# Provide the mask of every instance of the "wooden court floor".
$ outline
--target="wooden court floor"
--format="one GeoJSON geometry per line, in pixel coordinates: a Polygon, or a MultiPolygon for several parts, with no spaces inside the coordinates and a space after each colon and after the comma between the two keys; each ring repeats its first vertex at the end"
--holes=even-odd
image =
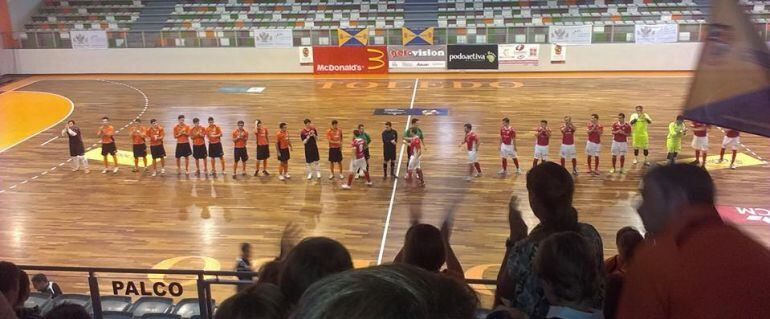
{"type": "MultiPolygon", "coordinates": [[[[415,75],[381,78],[316,78],[297,76],[253,77],[160,76],[114,77],[33,77],[16,90],[54,93],[72,100],[75,109],[68,118],[76,120],[87,136],[86,147],[96,143],[95,132],[102,116],[109,116],[117,130],[139,116],[146,124],[154,117],[166,128],[166,151],[173,156],[174,142],[170,132],[179,114],[204,119],[212,115],[227,134],[243,119],[250,130],[255,119],[261,119],[273,135],[281,122],[288,122],[295,146],[290,166],[293,179],[282,183],[274,176],[231,179],[232,142],[224,141],[228,175],[215,178],[177,177],[173,157],[167,161],[167,176],[157,177],[130,172],[130,166],[122,166],[118,175],[98,173],[102,163],[91,160],[91,175],[69,171],[67,140],[57,137],[63,122],[0,153],[0,259],[26,264],[84,266],[232,269],[241,242],[251,242],[258,263],[276,256],[282,227],[291,221],[301,226],[305,236],[330,236],[347,246],[359,267],[393,260],[412,218],[437,225],[448,211],[456,214],[452,243],[470,278],[495,278],[507,235],[507,203],[512,194],[519,195],[528,225],[537,223],[528,206],[524,175],[499,178],[498,134],[501,117],[509,117],[518,133],[520,163],[525,170],[531,166],[534,139],[530,131],[544,118],[556,132],[564,115],[571,115],[581,132],[591,113],[598,113],[606,133],[618,112],[632,113],[636,104],[644,105],[654,121],[650,128],[652,161],[664,160],[666,125],[676,116],[690,83],[688,76],[587,74],[566,76],[429,76],[415,75]],[[340,190],[340,180],[329,181],[325,140],[320,143],[323,178],[320,182],[304,180],[304,160],[298,133],[304,118],[311,118],[323,133],[332,119],[337,119],[347,138],[360,122],[372,136],[371,159],[374,186],[368,189],[359,180],[350,191],[340,190]],[[423,189],[382,179],[380,134],[384,121],[391,121],[401,136],[407,116],[373,116],[374,108],[448,108],[448,116],[419,116],[427,147],[423,165],[428,185],[423,189]],[[480,160],[485,175],[471,182],[464,181],[466,152],[459,146],[466,121],[473,124],[481,139],[480,160]],[[265,87],[261,94],[219,93],[221,87],[265,87]]],[[[642,226],[633,208],[642,167],[632,167],[629,157],[627,175],[609,175],[609,134],[604,135],[600,178],[586,175],[584,152],[585,134],[577,134],[579,168],[582,174],[576,178],[575,204],[581,220],[595,225],[604,239],[605,255],[615,254],[615,232],[625,225],[642,226]]],[[[743,134],[741,153],[759,162],[733,171],[709,164],[719,190],[719,204],[770,208],[770,165],[760,162],[770,156],[769,139],[743,134]]],[[[770,244],[770,224],[759,222],[738,225],[766,244],[770,244]]],[[[127,129],[116,134],[118,149],[130,151],[127,129]]],[[[717,128],[711,130],[711,154],[717,154],[722,135],[717,128]]],[[[59,280],[76,290],[85,288],[85,278],[59,280]]],[[[558,161],[559,133],[554,135],[550,156],[558,161]]],[[[254,141],[249,142],[249,172],[253,173],[254,141]]],[[[683,158],[694,157],[686,138],[683,158]]],[[[1,120],[3,126],[16,120],[12,113],[1,120]]],[[[269,162],[271,173],[278,171],[275,156],[269,162]]],[[[344,167],[348,166],[349,151],[345,151],[344,167]]]]}

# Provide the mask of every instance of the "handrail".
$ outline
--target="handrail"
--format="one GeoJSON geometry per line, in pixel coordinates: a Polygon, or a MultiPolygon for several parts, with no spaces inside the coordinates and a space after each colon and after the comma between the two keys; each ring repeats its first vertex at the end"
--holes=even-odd
{"type": "Polygon", "coordinates": [[[249,275],[256,276],[259,274],[255,272],[217,271],[202,270],[186,269],[157,269],[135,268],[120,268],[98,267],[55,266],[24,265],[17,265],[20,269],[26,270],[55,271],[94,273],[98,272],[103,273],[111,273],[156,274],[190,275],[219,276],[240,276],[249,275]]]}

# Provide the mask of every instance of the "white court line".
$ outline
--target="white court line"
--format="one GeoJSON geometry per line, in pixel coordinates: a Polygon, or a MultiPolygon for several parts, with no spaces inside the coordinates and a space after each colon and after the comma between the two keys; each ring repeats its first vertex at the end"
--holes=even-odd
{"type": "MultiPolygon", "coordinates": [[[[381,265],[384,253],[385,246],[394,204],[397,186],[399,180],[397,177],[394,181],[390,200],[382,237],[377,261],[377,265],[381,265]]],[[[401,143],[401,147],[399,153],[396,171],[393,176],[399,177],[400,169],[402,163],[402,159],[405,149],[405,144],[401,143]]],[[[419,81],[419,79],[415,79],[415,81],[412,95],[409,109],[413,109],[419,81]]],[[[413,115],[408,115],[406,123],[405,130],[408,130],[413,115]]]]}
{"type": "Polygon", "coordinates": [[[52,138],[45,142],[40,145],[40,146],[44,146],[53,141],[59,138],[59,136],[56,136],[52,138]]]}

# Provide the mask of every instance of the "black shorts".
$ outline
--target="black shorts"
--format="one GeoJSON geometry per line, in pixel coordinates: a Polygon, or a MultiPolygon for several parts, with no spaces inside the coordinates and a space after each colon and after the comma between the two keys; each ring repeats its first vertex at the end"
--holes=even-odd
{"type": "Polygon", "coordinates": [[[279,149],[279,153],[278,160],[283,162],[286,161],[290,160],[290,152],[288,148],[284,149],[279,149]]]}
{"type": "Polygon", "coordinates": [[[150,152],[153,159],[162,158],[166,156],[165,148],[164,148],[163,144],[159,145],[151,145],[150,148],[150,152]]]}
{"type": "Polygon", "coordinates": [[[178,158],[184,157],[188,157],[192,155],[192,151],[191,147],[189,143],[177,143],[175,153],[175,157],[178,158]]]}
{"type": "Polygon", "coordinates": [[[136,158],[146,157],[147,155],[147,148],[146,144],[133,144],[133,156],[136,158]]]}
{"type": "Polygon", "coordinates": [[[396,159],[396,149],[395,145],[389,144],[385,144],[383,149],[383,153],[384,161],[395,161],[396,159]]]}
{"type": "Polygon", "coordinates": [[[102,143],[101,152],[102,155],[105,156],[109,154],[116,155],[117,151],[116,145],[114,141],[110,143],[102,143]]]}
{"type": "Polygon", "coordinates": [[[342,148],[329,148],[329,153],[328,158],[329,162],[336,163],[341,163],[343,159],[343,155],[341,149],[342,148]]]}
{"type": "Polygon", "coordinates": [[[214,158],[220,158],[224,156],[224,154],[221,142],[219,143],[210,143],[209,146],[208,153],[209,157],[214,158]]]}
{"type": "Polygon", "coordinates": [[[248,155],[247,150],[244,146],[244,148],[234,148],[234,158],[235,162],[241,161],[245,162],[248,161],[248,155]]]}
{"type": "Polygon", "coordinates": [[[270,156],[270,149],[269,145],[258,145],[257,147],[256,156],[257,160],[264,160],[269,158],[270,156]]]}
{"type": "Polygon", "coordinates": [[[364,148],[364,156],[367,161],[370,159],[370,155],[369,150],[367,147],[365,150],[364,148]]]}
{"type": "Polygon", "coordinates": [[[200,144],[202,145],[193,145],[193,157],[196,159],[205,159],[207,156],[207,149],[205,144],[200,144]]]}
{"type": "Polygon", "coordinates": [[[319,152],[317,147],[305,147],[305,155],[306,163],[311,163],[320,161],[320,157],[319,152]]]}

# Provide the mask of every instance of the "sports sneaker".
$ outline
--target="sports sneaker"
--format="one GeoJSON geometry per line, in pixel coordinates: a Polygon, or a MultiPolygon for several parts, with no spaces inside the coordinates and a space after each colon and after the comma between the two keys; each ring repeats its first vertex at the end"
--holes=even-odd
{"type": "Polygon", "coordinates": [[[263,170],[263,174],[264,176],[268,176],[271,175],[267,172],[269,171],[263,170]]]}
{"type": "Polygon", "coordinates": [[[351,189],[351,186],[347,184],[344,184],[340,187],[343,189],[347,190],[351,189]]]}
{"type": "Polygon", "coordinates": [[[366,182],[366,185],[371,187],[373,184],[371,181],[366,182]]]}
{"type": "Polygon", "coordinates": [[[322,176],[321,172],[319,171],[317,171],[316,174],[316,178],[320,180],[322,176]]]}
{"type": "Polygon", "coordinates": [[[719,159],[719,160],[715,162],[718,164],[720,164],[724,162],[724,159],[719,159]]]}
{"type": "Polygon", "coordinates": [[[507,174],[507,171],[505,169],[501,169],[497,174],[499,175],[503,175],[503,176],[507,174]]]}
{"type": "Polygon", "coordinates": [[[612,174],[616,173],[615,172],[615,169],[613,168],[611,169],[610,169],[609,173],[612,174]]]}
{"type": "Polygon", "coordinates": [[[635,158],[634,157],[633,163],[634,165],[638,164],[638,160],[635,158]]]}
{"type": "Polygon", "coordinates": [[[118,173],[119,169],[117,166],[112,170],[113,174],[114,174],[118,173]]]}
{"type": "Polygon", "coordinates": [[[619,174],[625,174],[624,169],[621,168],[619,171],[619,174]]]}
{"type": "Polygon", "coordinates": [[[90,171],[87,167],[85,170],[84,168],[84,173],[87,174],[91,173],[90,172],[90,171]]]}
{"type": "Polygon", "coordinates": [[[134,167],[134,169],[133,167],[131,171],[134,172],[138,172],[138,168],[136,167],[134,167]]]}
{"type": "Polygon", "coordinates": [[[105,168],[101,171],[102,174],[106,174],[108,170],[109,169],[105,168]]]}
{"type": "Polygon", "coordinates": [[[343,174],[340,174],[338,175],[339,179],[342,179],[340,180],[344,179],[344,175],[343,174]]]}
{"type": "Polygon", "coordinates": [[[333,180],[335,176],[333,175],[335,174],[331,174],[329,177],[329,180],[333,180]]]}
{"type": "Polygon", "coordinates": [[[578,171],[575,169],[574,168],[572,172],[574,176],[578,176],[578,171]]]}
{"type": "Polygon", "coordinates": [[[154,172],[150,175],[153,177],[157,176],[157,171],[152,171],[154,172]]]}
{"type": "Polygon", "coordinates": [[[312,172],[311,174],[310,172],[307,176],[307,180],[311,180],[313,176],[312,172]]]}
{"type": "Polygon", "coordinates": [[[72,168],[72,171],[75,172],[79,171],[79,167],[77,168],[72,168]]]}
{"type": "Polygon", "coordinates": [[[478,172],[474,174],[475,175],[473,176],[477,178],[482,176],[482,174],[478,172]]]}
{"type": "Polygon", "coordinates": [[[516,174],[519,175],[522,173],[522,170],[519,168],[516,169],[516,174]]]}
{"type": "Polygon", "coordinates": [[[361,175],[360,173],[356,173],[355,177],[356,181],[358,179],[360,179],[361,175]]]}
{"type": "Polygon", "coordinates": [[[652,165],[651,164],[649,161],[645,161],[643,165],[644,167],[648,167],[652,165]]]}
{"type": "Polygon", "coordinates": [[[240,175],[245,177],[246,175],[245,171],[241,173],[242,174],[240,175]]]}
{"type": "Polygon", "coordinates": [[[278,178],[279,180],[284,181],[285,179],[284,175],[279,175],[278,178]]]}
{"type": "Polygon", "coordinates": [[[731,164],[730,167],[730,169],[734,169],[733,170],[737,168],[735,164],[731,164]]]}
{"type": "Polygon", "coordinates": [[[287,173],[285,175],[284,173],[284,177],[287,179],[290,179],[292,177],[287,173]]]}
{"type": "Polygon", "coordinates": [[[465,179],[465,181],[472,181],[473,179],[474,178],[470,176],[466,176],[465,179]]]}
{"type": "Polygon", "coordinates": [[[161,171],[161,175],[165,175],[165,173],[166,173],[164,168],[162,168],[161,171]]]}

